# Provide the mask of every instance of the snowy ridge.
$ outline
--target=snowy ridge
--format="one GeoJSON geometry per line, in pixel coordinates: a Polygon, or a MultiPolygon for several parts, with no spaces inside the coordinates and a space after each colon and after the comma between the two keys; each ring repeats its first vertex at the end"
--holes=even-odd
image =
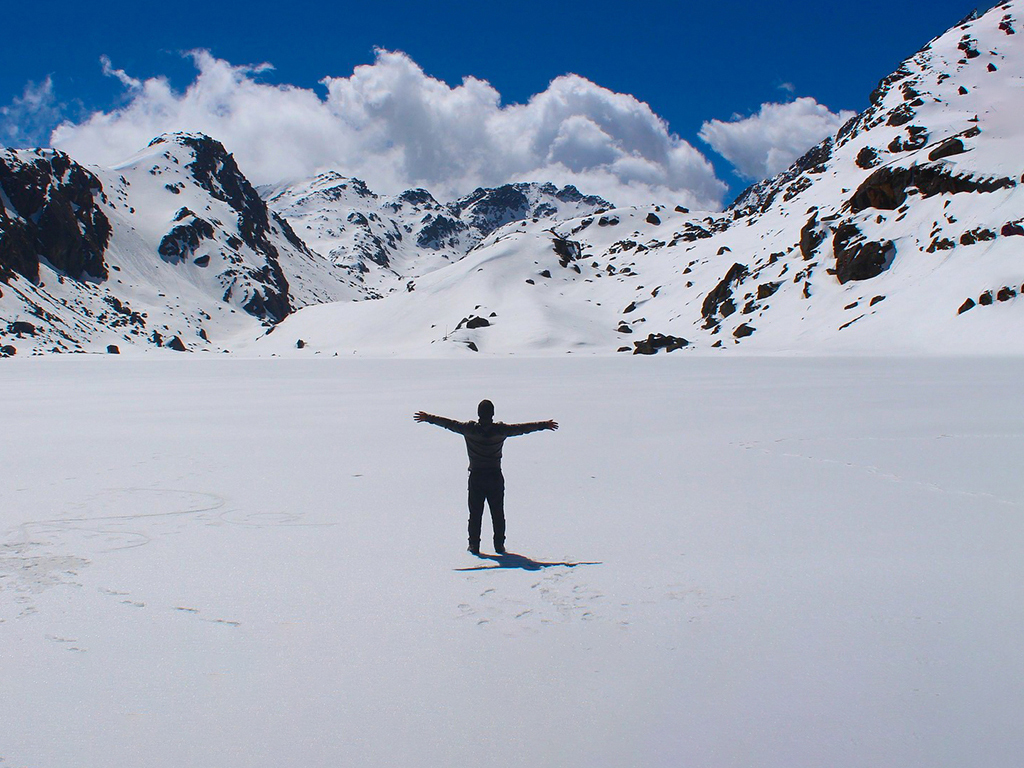
{"type": "Polygon", "coordinates": [[[760,353],[1024,353],[1024,274],[1018,256],[1024,233],[1024,131],[1016,118],[1024,87],[1024,64],[1016,1],[970,18],[929,43],[878,85],[868,108],[778,176],[750,187],[725,212],[693,212],[670,204],[614,209],[606,200],[549,184],[510,184],[443,204],[422,188],[386,198],[338,172],[264,188],[257,194],[222,145],[208,137],[183,134],[158,138],[140,154],[115,169],[85,169],[54,151],[5,151],[0,160],[0,335],[7,352],[102,350],[106,345],[279,354],[461,355],[468,354],[653,353],[738,348],[760,353]]]}
{"type": "Polygon", "coordinates": [[[584,196],[571,186],[560,189],[551,184],[525,183],[509,184],[496,189],[482,189],[449,204],[441,204],[425,189],[412,189],[392,197],[379,197],[360,180],[348,178],[337,172],[325,172],[311,180],[273,186],[262,190],[270,208],[289,222],[310,248],[338,267],[347,271],[373,298],[405,287],[410,280],[459,260],[492,231],[505,224],[523,219],[564,220],[612,207],[611,203],[595,196],[584,196]]]}
{"type": "Polygon", "coordinates": [[[301,336],[307,348],[328,352],[410,353],[412,346],[427,355],[459,348],[491,353],[593,351],[649,352],[740,347],[758,352],[1024,352],[1019,329],[1024,318],[1024,273],[1017,255],[1024,240],[1024,200],[1019,189],[1024,171],[1024,134],[1016,117],[1024,85],[1024,60],[1016,36],[1014,2],[967,20],[930,43],[883,80],[872,96],[872,106],[780,175],[750,188],[725,213],[696,213],[659,206],[613,210],[557,224],[523,222],[505,227],[471,252],[469,260],[416,283],[418,294],[392,298],[386,307],[317,307],[289,319],[274,337],[258,341],[256,350],[282,354],[301,336]],[[497,312],[497,322],[468,328],[468,312],[497,312]],[[540,324],[526,331],[522,307],[540,324]],[[557,259],[556,247],[571,253],[571,259],[557,259]]]}

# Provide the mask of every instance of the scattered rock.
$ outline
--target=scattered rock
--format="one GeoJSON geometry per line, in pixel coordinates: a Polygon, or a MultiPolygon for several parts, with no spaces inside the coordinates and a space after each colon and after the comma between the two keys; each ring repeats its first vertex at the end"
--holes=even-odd
{"type": "Polygon", "coordinates": [[[114,344],[111,344],[106,347],[106,352],[109,354],[121,354],[118,346],[114,344]]]}
{"type": "Polygon", "coordinates": [[[646,339],[634,342],[633,355],[653,355],[662,350],[670,352],[680,349],[689,345],[689,341],[683,338],[660,334],[650,334],[646,339]]]}
{"type": "Polygon", "coordinates": [[[562,238],[555,238],[553,241],[554,250],[559,259],[560,266],[564,268],[569,266],[570,262],[574,261],[580,258],[582,254],[582,247],[579,242],[569,240],[562,238]]]}
{"type": "Polygon", "coordinates": [[[864,240],[862,233],[856,225],[844,222],[837,230],[833,239],[833,248],[836,260],[835,274],[841,285],[847,282],[871,279],[887,269],[895,254],[895,247],[891,241],[873,242],[864,240]]]}
{"type": "Polygon", "coordinates": [[[746,323],[742,323],[734,329],[733,336],[738,339],[750,336],[757,330],[746,323]]]}
{"type": "Polygon", "coordinates": [[[878,154],[876,149],[869,146],[864,146],[859,152],[855,161],[858,167],[865,169],[872,168],[878,164],[878,154]]]}
{"type": "Polygon", "coordinates": [[[980,241],[988,241],[996,238],[996,233],[992,230],[981,228],[971,230],[962,234],[959,240],[961,245],[972,245],[980,241]]]}
{"type": "Polygon", "coordinates": [[[935,238],[926,250],[929,253],[933,253],[939,250],[949,250],[955,248],[955,243],[951,240],[947,238],[935,238]]]}
{"type": "Polygon", "coordinates": [[[886,296],[884,295],[876,295],[869,301],[869,306],[874,306],[884,300],[885,300],[886,296]]]}
{"type": "Polygon", "coordinates": [[[295,345],[297,349],[301,349],[305,348],[306,344],[306,343],[302,338],[296,340],[296,345],[295,345]]]}
{"type": "Polygon", "coordinates": [[[656,214],[652,212],[647,215],[646,219],[647,223],[654,225],[661,225],[661,220],[656,214]]]}
{"type": "Polygon", "coordinates": [[[11,357],[17,354],[17,350],[14,346],[10,345],[4,345],[0,347],[0,357],[11,357]]]}
{"type": "Polygon", "coordinates": [[[1001,227],[1001,233],[1003,237],[1012,236],[1024,236],[1024,228],[1020,223],[1008,222],[1001,227]]]}
{"type": "Polygon", "coordinates": [[[974,300],[968,297],[959,308],[957,314],[962,314],[976,306],[976,304],[974,300]]]}
{"type": "Polygon", "coordinates": [[[978,303],[983,306],[990,306],[993,302],[993,295],[991,291],[987,291],[979,297],[978,303]]]}
{"type": "Polygon", "coordinates": [[[182,352],[187,351],[187,348],[182,341],[179,336],[176,335],[169,340],[164,346],[175,351],[182,352]]]}
{"type": "Polygon", "coordinates": [[[956,137],[947,139],[929,153],[928,158],[931,162],[944,158],[964,153],[966,150],[962,140],[956,137]]]}
{"type": "Polygon", "coordinates": [[[15,334],[20,338],[24,336],[35,336],[36,332],[36,326],[31,323],[20,321],[16,321],[8,324],[8,333],[15,334]]]}
{"type": "Polygon", "coordinates": [[[1008,301],[1013,298],[1017,295],[1015,290],[1011,288],[1007,287],[1003,287],[998,291],[996,295],[996,299],[1001,302],[1008,301]]]}
{"type": "Polygon", "coordinates": [[[702,315],[709,324],[714,324],[714,315],[720,312],[724,318],[736,310],[732,299],[732,288],[734,283],[738,283],[747,276],[748,270],[746,266],[735,262],[720,282],[707,295],[702,305],[702,315]]]}
{"type": "Polygon", "coordinates": [[[825,233],[817,231],[817,213],[814,213],[801,230],[800,236],[799,247],[804,260],[808,261],[813,258],[817,249],[826,237],[825,233]]]}

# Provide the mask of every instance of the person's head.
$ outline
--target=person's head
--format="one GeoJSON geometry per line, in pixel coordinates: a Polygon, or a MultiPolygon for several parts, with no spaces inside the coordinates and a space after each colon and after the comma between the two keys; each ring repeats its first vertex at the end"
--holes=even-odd
{"type": "Polygon", "coordinates": [[[481,422],[489,422],[493,421],[494,411],[494,404],[489,400],[484,399],[478,404],[478,416],[481,422]]]}

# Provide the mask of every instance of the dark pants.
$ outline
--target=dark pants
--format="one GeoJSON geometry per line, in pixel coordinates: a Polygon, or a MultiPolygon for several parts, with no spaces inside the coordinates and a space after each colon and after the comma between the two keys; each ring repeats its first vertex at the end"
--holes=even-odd
{"type": "Polygon", "coordinates": [[[497,470],[475,470],[470,472],[468,488],[469,523],[468,529],[470,546],[475,549],[479,549],[481,534],[482,516],[485,500],[489,507],[491,516],[495,550],[504,549],[505,531],[505,521],[503,508],[504,492],[504,480],[501,471],[497,470]]]}

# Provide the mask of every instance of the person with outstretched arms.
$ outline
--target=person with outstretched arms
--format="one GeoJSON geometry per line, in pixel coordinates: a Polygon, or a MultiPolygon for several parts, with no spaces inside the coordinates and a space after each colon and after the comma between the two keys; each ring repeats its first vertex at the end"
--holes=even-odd
{"type": "Polygon", "coordinates": [[[494,547],[497,554],[505,554],[504,480],[501,468],[502,448],[506,438],[543,430],[558,430],[558,424],[553,420],[515,424],[507,424],[494,421],[494,404],[488,400],[482,400],[478,407],[478,420],[462,422],[420,411],[414,414],[414,421],[439,426],[464,436],[469,458],[468,506],[469,510],[469,551],[479,556],[483,508],[486,501],[491,515],[494,547]]]}

